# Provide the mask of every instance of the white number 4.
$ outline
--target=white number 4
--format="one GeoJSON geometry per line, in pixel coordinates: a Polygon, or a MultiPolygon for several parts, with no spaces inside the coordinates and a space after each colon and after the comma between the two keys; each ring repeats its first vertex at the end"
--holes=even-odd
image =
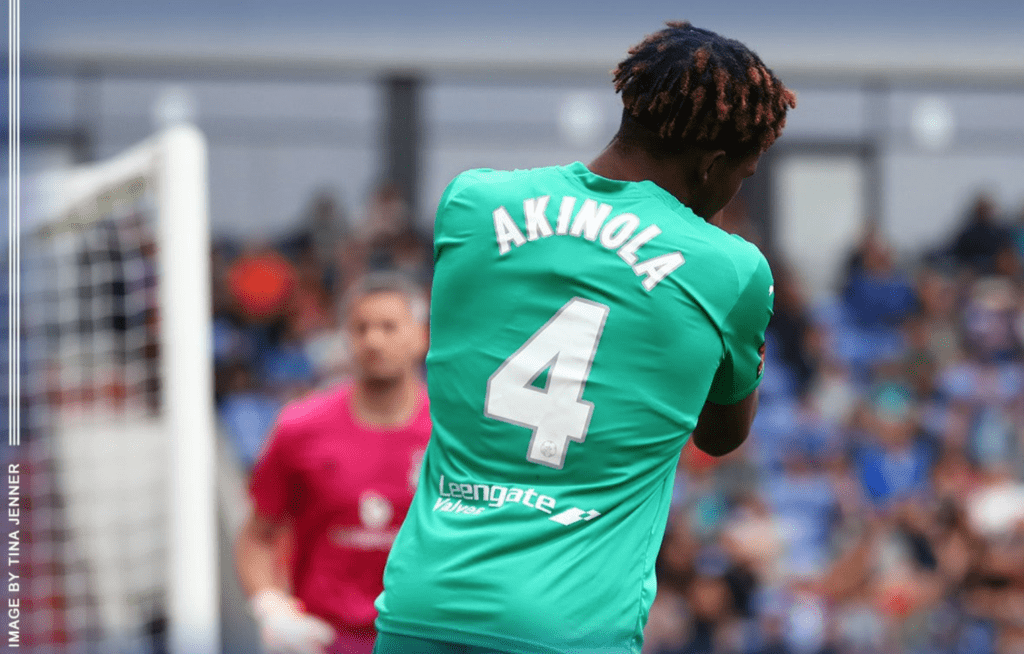
{"type": "Polygon", "coordinates": [[[558,469],[563,467],[569,441],[583,442],[586,437],[594,404],[581,399],[609,310],[608,306],[577,297],[567,303],[497,369],[488,381],[484,412],[487,417],[529,428],[533,431],[526,457],[531,462],[558,469]],[[542,389],[536,384],[546,370],[547,378],[542,389]]]}

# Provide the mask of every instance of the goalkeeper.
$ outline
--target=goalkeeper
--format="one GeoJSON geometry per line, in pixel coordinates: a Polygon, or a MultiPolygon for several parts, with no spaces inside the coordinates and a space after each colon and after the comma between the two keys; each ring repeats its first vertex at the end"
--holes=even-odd
{"type": "Polygon", "coordinates": [[[375,637],[373,600],[382,589],[382,574],[387,554],[412,499],[422,454],[430,434],[429,412],[420,370],[426,346],[426,303],[416,287],[398,275],[377,273],[357,283],[347,299],[345,325],[356,371],[354,381],[286,406],[254,469],[250,488],[254,511],[239,535],[236,552],[238,573],[260,627],[262,641],[267,654],[369,654],[375,637]],[[286,575],[282,575],[281,539],[292,544],[286,575]]]}

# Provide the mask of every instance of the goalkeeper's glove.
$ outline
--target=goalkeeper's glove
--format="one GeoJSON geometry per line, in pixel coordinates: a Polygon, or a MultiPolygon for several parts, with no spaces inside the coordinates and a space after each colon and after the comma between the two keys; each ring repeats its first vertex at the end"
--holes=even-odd
{"type": "Polygon", "coordinates": [[[323,620],[303,611],[301,604],[297,599],[275,589],[259,591],[252,599],[251,606],[260,629],[261,642],[267,654],[323,654],[336,638],[331,626],[323,620]]]}

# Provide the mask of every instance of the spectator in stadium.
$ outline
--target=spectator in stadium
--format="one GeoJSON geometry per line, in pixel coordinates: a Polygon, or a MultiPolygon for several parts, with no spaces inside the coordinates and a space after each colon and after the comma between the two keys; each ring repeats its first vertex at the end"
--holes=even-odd
{"type": "Polygon", "coordinates": [[[218,406],[218,416],[224,434],[231,442],[244,470],[249,473],[270,432],[282,404],[270,390],[259,386],[253,367],[244,359],[240,358],[220,368],[219,375],[222,386],[218,406]]]}
{"type": "Polygon", "coordinates": [[[269,243],[253,244],[232,263],[227,271],[227,287],[238,310],[245,320],[251,324],[271,328],[282,319],[290,308],[296,281],[294,265],[269,243]]]}
{"type": "MultiPolygon", "coordinates": [[[[827,303],[810,311],[809,333],[822,332],[820,346],[807,348],[818,369],[810,389],[817,411],[798,411],[801,402],[782,362],[768,362],[753,438],[757,447],[740,450],[719,465],[754,457],[766,510],[758,515],[747,498],[722,496],[726,518],[705,525],[692,510],[708,493],[689,469],[682,469],[669,523],[674,525],[660,557],[659,577],[667,591],[651,609],[651,652],[777,653],[810,650],[842,654],[1018,654],[1024,634],[1024,520],[1021,509],[1024,492],[1024,381],[1021,370],[1019,273],[1010,268],[979,276],[977,269],[949,261],[924,260],[915,280],[918,308],[889,321],[888,329],[899,333],[903,344],[881,357],[877,342],[864,347],[869,363],[852,376],[843,349],[833,347],[837,335],[848,340],[865,332],[850,313],[827,303]],[[749,628],[755,636],[741,648],[717,638],[710,647],[693,641],[693,606],[684,599],[695,597],[694,551],[718,544],[736,566],[754,569],[749,628]],[[810,444],[815,421],[822,430],[843,424],[821,455],[797,460],[803,470],[793,470],[792,448],[810,444]],[[809,481],[825,472],[831,488],[802,493],[788,485],[798,471],[809,481]],[[816,514],[792,500],[823,499],[835,498],[834,508],[816,514]],[[821,570],[792,564],[814,559],[807,552],[826,559],[821,570]],[[686,560],[685,577],[663,563],[686,560]],[[755,553],[775,565],[751,565],[755,553]],[[768,450],[781,460],[776,467],[761,452],[768,450]],[[764,557],[771,542],[777,543],[774,557],[764,557]]],[[[783,283],[777,271],[776,294],[783,283]]]]}
{"type": "Polygon", "coordinates": [[[399,184],[386,179],[376,186],[368,199],[359,231],[359,239],[373,246],[385,245],[404,229],[410,225],[412,221],[409,204],[399,184]]]}
{"type": "Polygon", "coordinates": [[[425,389],[419,373],[426,346],[426,304],[417,287],[403,277],[379,272],[356,283],[347,295],[345,321],[355,365],[354,381],[290,404],[282,411],[269,441],[256,464],[251,480],[253,512],[240,533],[236,551],[238,572],[260,627],[263,644],[273,654],[369,654],[375,635],[373,602],[382,589],[382,575],[387,553],[411,501],[431,427],[425,389]],[[282,542],[292,542],[291,551],[282,559],[282,542]],[[281,566],[287,567],[287,583],[282,583],[281,566]]]}
{"type": "Polygon", "coordinates": [[[333,271],[328,265],[330,260],[322,257],[317,249],[311,244],[302,248],[298,253],[296,260],[296,288],[291,304],[288,319],[297,335],[303,338],[312,337],[318,333],[333,328],[335,323],[332,288],[330,282],[333,271]]]}
{"type": "Polygon", "coordinates": [[[377,186],[368,200],[363,221],[355,240],[359,243],[355,249],[362,257],[362,265],[368,270],[398,270],[429,289],[433,261],[432,238],[418,229],[417,222],[399,185],[392,182],[384,182],[377,186]]]}
{"type": "Polygon", "coordinates": [[[772,261],[775,297],[773,313],[767,329],[767,334],[779,363],[785,366],[786,371],[793,380],[794,391],[798,394],[803,393],[812,381],[815,373],[815,362],[807,347],[809,332],[811,328],[805,295],[800,280],[788,265],[779,261],[772,261]]]}
{"type": "Polygon", "coordinates": [[[855,322],[864,329],[891,329],[896,327],[914,310],[917,302],[913,285],[907,276],[896,266],[891,248],[880,232],[876,223],[871,223],[867,229],[863,239],[854,253],[848,267],[844,291],[844,301],[855,322]]]}
{"type": "Polygon", "coordinates": [[[933,451],[925,439],[919,435],[916,399],[907,387],[894,383],[883,383],[874,391],[870,400],[870,410],[865,414],[866,430],[857,448],[856,461],[866,495],[879,507],[885,509],[904,501],[922,499],[927,491],[933,451]]]}
{"type": "Polygon", "coordinates": [[[290,318],[285,320],[280,336],[272,346],[262,353],[260,371],[263,385],[285,403],[302,397],[316,388],[317,376],[314,363],[308,355],[305,341],[296,321],[290,318]]]}
{"type": "Polygon", "coordinates": [[[282,239],[281,250],[292,259],[299,259],[310,254],[324,265],[322,273],[326,284],[330,286],[335,277],[334,258],[338,244],[346,240],[351,232],[347,214],[332,192],[324,189],[315,193],[302,213],[297,228],[282,239]]]}
{"type": "Polygon", "coordinates": [[[921,334],[921,349],[926,351],[940,369],[955,362],[961,355],[962,347],[958,313],[961,302],[961,289],[957,282],[954,271],[931,264],[925,264],[916,277],[916,292],[919,302],[918,317],[923,330],[921,334]]]}
{"type": "Polygon", "coordinates": [[[1012,230],[1007,226],[999,223],[996,203],[988,193],[980,192],[975,197],[961,229],[954,238],[949,248],[949,253],[957,263],[979,273],[990,273],[994,271],[998,257],[1001,251],[1007,248],[1017,248],[1012,230]]]}
{"type": "MultiPolygon", "coordinates": [[[[424,480],[390,556],[379,607],[377,654],[485,652],[636,652],[654,593],[654,562],[669,506],[673,467],[690,431],[696,446],[711,456],[724,456],[744,442],[755,412],[763,362],[764,331],[771,313],[772,281],[768,263],[756,247],[711,225],[781,132],[796,96],[743,44],[686,23],[671,23],[630,50],[614,76],[624,104],[620,129],[608,147],[590,163],[511,172],[476,170],[461,174],[445,191],[436,220],[430,382],[435,431],[424,460],[424,480]],[[657,270],[643,262],[656,256],[657,270]]],[[[699,594],[708,624],[729,621],[732,603],[723,601],[723,585],[711,579],[699,594]]],[[[700,574],[714,574],[718,562],[706,560],[700,574]]]]}

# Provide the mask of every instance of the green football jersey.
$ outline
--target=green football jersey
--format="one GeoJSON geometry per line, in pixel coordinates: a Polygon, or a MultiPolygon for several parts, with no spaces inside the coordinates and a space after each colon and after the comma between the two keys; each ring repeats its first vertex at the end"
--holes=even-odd
{"type": "Polygon", "coordinates": [[[755,246],[710,225],[653,182],[621,182],[597,176],[579,162],[567,166],[505,172],[478,169],[461,174],[445,190],[436,217],[428,386],[433,429],[415,498],[391,551],[378,604],[378,630],[527,654],[640,653],[645,622],[655,593],[654,565],[666,524],[678,458],[706,400],[729,405],[746,397],[760,382],[764,334],[772,310],[773,284],[767,261],[755,246]]]}

